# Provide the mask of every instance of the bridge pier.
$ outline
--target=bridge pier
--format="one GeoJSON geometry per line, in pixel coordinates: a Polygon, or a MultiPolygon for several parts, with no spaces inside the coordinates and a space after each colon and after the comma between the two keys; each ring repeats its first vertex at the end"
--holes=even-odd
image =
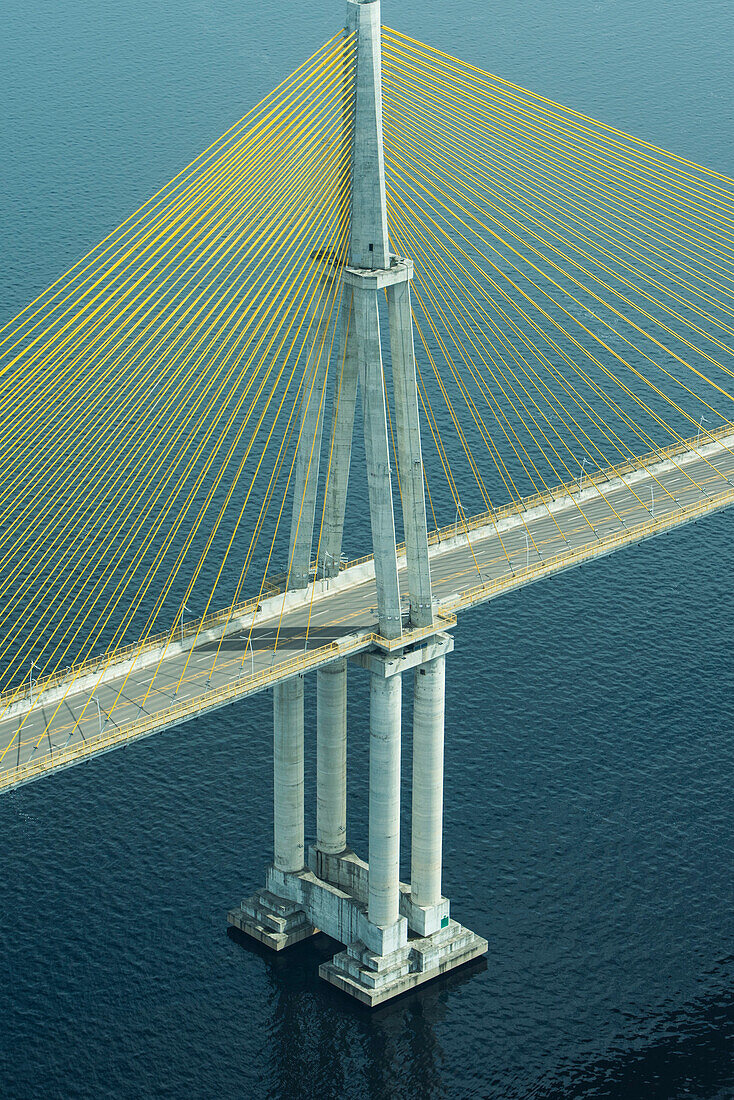
{"type": "Polygon", "coordinates": [[[370,671],[369,808],[369,858],[370,864],[368,906],[368,913],[371,923],[387,929],[398,921],[399,913],[400,799],[401,727],[402,678],[400,673],[387,677],[384,672],[385,662],[376,661],[378,668],[370,671]]]}
{"type": "Polygon", "coordinates": [[[300,675],[274,687],[274,864],[279,870],[287,872],[300,870],[304,865],[304,679],[300,675]]]}
{"type": "MultiPolygon", "coordinates": [[[[343,271],[340,334],[342,369],[336,384],[331,455],[337,460],[325,494],[323,542],[317,567],[321,577],[338,577],[357,385],[361,388],[379,631],[388,652],[376,649],[353,658],[370,675],[369,756],[369,864],[347,847],[346,810],[347,674],[344,660],[317,672],[317,839],[304,867],[303,812],[303,682],[291,680],[275,690],[275,855],[266,877],[266,888],[229,913],[229,923],[278,951],[321,929],[346,947],[318,970],[323,979],[372,1007],[487,952],[487,942],[451,919],[449,901],[441,895],[445,656],[453,649],[453,638],[440,632],[411,644],[409,631],[434,627],[410,296],[413,262],[390,253],[382,141],[380,0],[347,0],[347,30],[356,37],[356,56],[350,259],[343,271]],[[403,624],[395,529],[379,316],[381,291],[387,294],[410,614],[403,624]],[[410,885],[400,881],[400,835],[402,676],[414,671],[412,838],[410,885]]],[[[313,395],[319,401],[304,411],[291,528],[289,588],[308,586],[325,371],[314,376],[313,395]]]]}
{"type": "Polygon", "coordinates": [[[274,704],[275,736],[275,854],[263,889],[228,914],[229,923],[278,951],[322,930],[346,948],[319,967],[320,977],[372,1007],[487,952],[487,942],[450,918],[450,902],[441,895],[441,870],[445,657],[453,647],[453,639],[444,633],[394,655],[371,651],[353,658],[370,676],[369,863],[360,859],[346,844],[346,665],[343,660],[317,672],[317,843],[308,851],[308,866],[303,861],[303,678],[281,685],[274,704]],[[402,675],[414,671],[412,841],[410,884],[401,882],[399,872],[402,675]]]}
{"type": "Polygon", "coordinates": [[[338,855],[346,849],[347,755],[347,661],[343,659],[317,670],[317,850],[327,855],[338,855]]]}
{"type": "Polygon", "coordinates": [[[445,699],[445,655],[439,655],[415,669],[414,678],[413,764],[412,777],[411,896],[415,906],[430,907],[440,904],[441,896],[443,810],[443,778],[445,699]]]}

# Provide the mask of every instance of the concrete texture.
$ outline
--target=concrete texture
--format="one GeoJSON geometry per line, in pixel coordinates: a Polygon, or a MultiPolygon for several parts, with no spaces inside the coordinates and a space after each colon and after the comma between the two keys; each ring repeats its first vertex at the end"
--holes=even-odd
{"type": "Polygon", "coordinates": [[[401,722],[402,679],[400,675],[385,678],[370,672],[370,745],[369,768],[369,918],[375,924],[384,928],[392,925],[399,917],[400,792],[401,722]]]}
{"type": "Polygon", "coordinates": [[[325,493],[325,502],[318,574],[320,578],[337,578],[339,571],[350,464],[357,390],[358,366],[353,310],[352,291],[344,287],[340,304],[339,327],[336,345],[338,357],[334,373],[333,399],[329,475],[325,493]]]}
{"type": "Polygon", "coordinates": [[[325,391],[329,363],[330,315],[319,323],[318,318],[313,322],[313,331],[310,337],[306,377],[303,389],[303,405],[297,451],[289,549],[289,568],[288,586],[293,589],[303,589],[309,584],[310,569],[319,474],[325,391]]]}
{"type": "MultiPolygon", "coordinates": [[[[376,1006],[486,952],[488,942],[450,919],[447,899],[437,908],[430,929],[412,926],[404,914],[389,928],[379,928],[369,921],[366,910],[369,887],[369,866],[350,851],[333,856],[312,849],[309,854],[310,869],[294,873],[282,872],[273,867],[267,869],[267,887],[228,913],[228,922],[274,950],[282,950],[321,930],[345,945],[345,949],[318,969],[321,977],[369,1006],[376,1006]]],[[[400,883],[401,907],[414,914],[407,884],[400,883]]]]}
{"type": "Polygon", "coordinates": [[[304,867],[304,681],[301,675],[273,687],[274,737],[274,857],[276,868],[285,871],[296,871],[304,867]]]}
{"type": "Polygon", "coordinates": [[[487,941],[451,920],[447,927],[427,938],[411,940],[405,948],[394,953],[393,958],[380,960],[385,968],[377,969],[375,957],[353,945],[319,967],[319,975],[336,987],[370,1007],[375,1007],[486,953],[488,949],[487,941]]]}
{"type": "Polygon", "coordinates": [[[411,895],[415,904],[422,907],[435,906],[441,899],[443,810],[444,718],[445,708],[445,656],[439,656],[414,669],[414,682],[413,747],[411,843],[411,895]]]}
{"type": "Polygon", "coordinates": [[[432,594],[429,562],[424,483],[410,296],[410,283],[406,281],[392,284],[387,291],[399,471],[406,549],[408,589],[410,606],[410,622],[417,626],[427,626],[433,622],[432,594]]]}
{"type": "Polygon", "coordinates": [[[380,632],[387,638],[401,637],[402,619],[395,534],[391,475],[378,311],[377,291],[354,288],[353,295],[359,378],[362,397],[367,476],[380,632]]]}
{"type": "Polygon", "coordinates": [[[357,35],[355,83],[356,87],[352,171],[353,179],[351,221],[351,263],[358,267],[378,269],[390,267],[386,209],[382,128],[381,59],[381,25],[379,0],[347,0],[346,30],[357,35]]]}
{"type": "Polygon", "coordinates": [[[228,923],[247,934],[272,950],[280,951],[316,934],[318,930],[309,923],[304,912],[295,904],[263,890],[242,902],[239,907],[230,911],[227,916],[228,923]]]}
{"type": "Polygon", "coordinates": [[[347,661],[341,660],[317,671],[317,846],[323,853],[334,854],[344,851],[347,843],[346,825],[347,817],[347,661]]]}

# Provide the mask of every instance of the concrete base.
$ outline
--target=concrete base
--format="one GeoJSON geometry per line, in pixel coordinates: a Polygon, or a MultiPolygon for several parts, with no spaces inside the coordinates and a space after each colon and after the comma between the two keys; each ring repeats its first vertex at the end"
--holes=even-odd
{"type": "Polygon", "coordinates": [[[405,947],[387,956],[375,956],[358,942],[350,945],[330,961],[319,966],[319,975],[331,984],[371,1007],[375,1007],[486,953],[488,942],[451,919],[447,926],[427,937],[411,939],[405,947]]]}
{"type": "MultiPolygon", "coordinates": [[[[336,855],[321,852],[313,846],[308,852],[309,866],[318,879],[343,890],[366,907],[368,902],[369,874],[369,865],[348,848],[336,855]]],[[[424,937],[447,925],[450,918],[450,900],[442,897],[437,904],[429,907],[418,906],[412,899],[409,885],[401,882],[399,886],[399,914],[406,919],[409,931],[424,937]]]]}
{"type": "Polygon", "coordinates": [[[239,908],[231,910],[227,916],[228,923],[273,950],[280,951],[317,933],[319,930],[310,924],[304,911],[292,902],[274,895],[267,890],[263,890],[242,902],[239,908]]]}
{"type": "Polygon", "coordinates": [[[420,907],[412,902],[409,885],[400,883],[400,918],[388,928],[377,927],[367,919],[368,865],[348,849],[339,855],[329,855],[312,848],[309,853],[310,869],[288,873],[268,868],[266,888],[248,899],[228,914],[228,922],[277,952],[322,930],[347,947],[319,969],[320,977],[369,1006],[376,1006],[487,952],[488,942],[449,918],[449,899],[442,898],[436,906],[420,907]]]}

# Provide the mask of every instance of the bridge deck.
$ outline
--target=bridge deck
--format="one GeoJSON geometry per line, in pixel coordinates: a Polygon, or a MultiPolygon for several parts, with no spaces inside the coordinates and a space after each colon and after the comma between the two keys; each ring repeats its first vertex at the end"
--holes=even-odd
{"type": "MultiPolygon", "coordinates": [[[[0,720],[0,790],[8,789],[130,741],[176,725],[294,675],[375,645],[377,628],[375,584],[371,561],[346,568],[335,583],[320,582],[304,596],[271,597],[255,617],[232,616],[213,676],[210,671],[219,640],[205,633],[197,640],[142,654],[131,668],[121,662],[108,668],[102,683],[98,673],[40,692],[35,698],[16,701],[0,720]]],[[[620,476],[587,478],[571,492],[566,488],[513,511],[507,509],[446,531],[431,547],[431,569],[440,628],[452,622],[452,613],[734,504],[734,434],[661,461],[646,460],[620,476]]],[[[404,642],[413,643],[419,635],[407,633],[404,642]]]]}

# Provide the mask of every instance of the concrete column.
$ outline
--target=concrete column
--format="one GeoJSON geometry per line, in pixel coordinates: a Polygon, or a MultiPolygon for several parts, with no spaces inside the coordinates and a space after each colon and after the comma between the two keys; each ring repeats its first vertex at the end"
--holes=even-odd
{"type": "Polygon", "coordinates": [[[340,854],[346,846],[347,714],[347,663],[345,658],[317,670],[317,849],[328,854],[340,854]]]}
{"type": "Polygon", "coordinates": [[[389,286],[387,290],[393,378],[395,397],[395,412],[406,550],[411,623],[418,627],[431,625],[433,618],[423,472],[410,295],[410,283],[405,281],[389,286]]]}
{"type": "Polygon", "coordinates": [[[354,267],[380,269],[390,267],[390,260],[386,208],[382,123],[380,0],[348,0],[346,29],[357,37],[352,177],[355,182],[352,194],[350,263],[354,267]]]}
{"type": "Polygon", "coordinates": [[[304,865],[304,683],[302,675],[273,687],[274,707],[274,862],[276,869],[283,871],[300,871],[304,865]]]}
{"type": "Polygon", "coordinates": [[[389,452],[379,325],[377,290],[355,287],[353,293],[360,382],[362,394],[366,461],[380,631],[383,636],[392,639],[400,637],[402,626],[389,452]]]}
{"type": "Polygon", "coordinates": [[[373,672],[370,678],[370,750],[369,773],[369,874],[368,919],[378,927],[387,927],[398,921],[399,911],[400,778],[401,732],[401,677],[399,673],[389,677],[373,672]]]}
{"type": "Polygon", "coordinates": [[[314,322],[314,330],[309,340],[309,358],[302,399],[303,407],[296,465],[289,551],[290,574],[289,589],[302,589],[308,586],[319,475],[325,385],[328,372],[331,314],[319,323],[314,322]]]}
{"type": "Polygon", "coordinates": [[[444,721],[445,709],[445,656],[439,656],[415,668],[413,738],[412,843],[411,848],[411,897],[416,904],[425,906],[436,905],[441,897],[443,802],[444,721]]]}
{"type": "Polygon", "coordinates": [[[342,545],[343,530],[350,465],[357,388],[358,364],[351,288],[345,287],[342,292],[335,369],[332,429],[329,474],[326,486],[324,520],[320,552],[319,575],[322,579],[338,576],[342,545]]]}

